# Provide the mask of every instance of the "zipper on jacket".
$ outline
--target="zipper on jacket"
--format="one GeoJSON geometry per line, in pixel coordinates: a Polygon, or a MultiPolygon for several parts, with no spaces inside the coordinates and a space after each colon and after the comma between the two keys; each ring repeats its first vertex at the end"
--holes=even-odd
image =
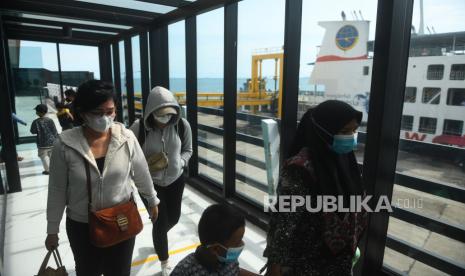
{"type": "MultiPolygon", "coordinates": [[[[162,140],[161,138],[162,146],[162,152],[168,157],[168,155],[165,150],[165,142],[164,133],[164,129],[161,129],[161,134],[162,140]]],[[[169,165],[169,159],[168,159],[168,163],[166,168],[163,169],[163,173],[162,184],[166,184],[163,182],[165,182],[167,170],[169,165]]],[[[168,125],[167,127],[169,127],[168,125]]]]}
{"type": "Polygon", "coordinates": [[[103,205],[103,175],[99,175],[99,184],[100,192],[99,190],[100,194],[100,205],[99,209],[101,209],[103,205]]]}

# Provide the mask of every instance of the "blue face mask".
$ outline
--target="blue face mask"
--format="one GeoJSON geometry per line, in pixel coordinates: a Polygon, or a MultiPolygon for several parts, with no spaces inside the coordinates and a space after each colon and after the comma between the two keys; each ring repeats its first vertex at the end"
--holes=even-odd
{"type": "Polygon", "coordinates": [[[357,133],[356,133],[352,135],[334,135],[333,138],[333,142],[331,148],[335,153],[340,154],[346,154],[356,149],[357,145],[357,133]]]}
{"type": "Polygon", "coordinates": [[[338,154],[346,154],[356,149],[357,145],[357,141],[358,133],[357,133],[350,135],[333,135],[330,133],[324,128],[317,123],[315,121],[312,116],[312,122],[319,128],[331,137],[333,138],[333,142],[331,146],[330,145],[331,150],[338,154]]]}
{"type": "Polygon", "coordinates": [[[225,257],[218,255],[217,256],[218,260],[221,262],[226,263],[230,263],[237,262],[240,255],[243,250],[244,246],[245,245],[239,246],[241,247],[230,248],[226,248],[220,244],[220,246],[224,248],[226,250],[226,254],[225,257]]]}

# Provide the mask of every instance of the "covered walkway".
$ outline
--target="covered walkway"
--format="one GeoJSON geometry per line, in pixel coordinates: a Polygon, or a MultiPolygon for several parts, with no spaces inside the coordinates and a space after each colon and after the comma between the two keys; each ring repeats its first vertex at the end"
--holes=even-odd
{"type": "MultiPolygon", "coordinates": [[[[21,193],[8,194],[8,201],[6,225],[4,254],[5,254],[3,275],[22,276],[36,274],[46,252],[44,245],[46,234],[46,214],[45,214],[47,195],[48,177],[41,174],[43,167],[37,155],[37,150],[35,144],[24,144],[18,147],[19,153],[25,160],[19,163],[23,189],[21,193]]],[[[183,197],[181,221],[169,232],[170,264],[174,267],[178,261],[194,251],[199,243],[197,232],[197,224],[204,209],[215,202],[200,193],[187,185],[183,197]]],[[[142,203],[137,197],[140,214],[144,223],[144,229],[137,237],[134,251],[131,275],[140,276],[156,275],[160,270],[160,263],[154,251],[151,233],[152,227],[142,203]]],[[[264,231],[247,221],[244,240],[246,247],[240,258],[241,267],[257,272],[265,263],[262,253],[266,244],[264,231]]],[[[60,252],[61,256],[70,276],[75,276],[73,256],[67,240],[64,219],[60,228],[60,252]]],[[[3,165],[0,165],[0,170],[3,170],[3,165]]],[[[54,265],[52,259],[50,265],[54,265]]]]}

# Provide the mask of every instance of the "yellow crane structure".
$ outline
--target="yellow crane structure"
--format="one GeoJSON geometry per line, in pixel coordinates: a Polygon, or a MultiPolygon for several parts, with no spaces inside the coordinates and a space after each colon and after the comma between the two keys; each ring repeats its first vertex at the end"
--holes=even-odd
{"type": "MultiPolygon", "coordinates": [[[[282,48],[274,49],[270,49],[257,50],[252,56],[251,73],[251,79],[248,79],[246,85],[247,91],[237,91],[237,107],[249,106],[255,114],[258,110],[259,106],[269,105],[272,106],[277,99],[277,104],[276,117],[281,118],[282,100],[283,53],[282,48]],[[262,77],[263,63],[266,60],[274,60],[274,71],[275,91],[266,91],[266,79],[262,77]]],[[[197,100],[198,106],[205,107],[222,107],[224,104],[224,94],[217,92],[197,92],[197,100]]],[[[182,105],[186,104],[186,92],[176,92],[175,96],[179,103],[182,105]]],[[[141,96],[139,92],[136,96],[136,102],[135,107],[137,111],[142,111],[141,96]]]]}

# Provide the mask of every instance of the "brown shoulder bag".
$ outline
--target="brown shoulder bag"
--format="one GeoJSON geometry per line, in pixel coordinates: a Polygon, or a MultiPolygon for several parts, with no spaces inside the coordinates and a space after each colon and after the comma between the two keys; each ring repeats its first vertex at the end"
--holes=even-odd
{"type": "Polygon", "coordinates": [[[97,247],[106,248],[134,237],[142,231],[143,225],[138,209],[132,194],[129,201],[118,205],[93,212],[91,208],[92,197],[91,194],[91,188],[90,171],[88,162],[84,158],[86,172],[88,196],[89,200],[89,209],[88,213],[89,223],[89,230],[91,243],[97,247]]]}

